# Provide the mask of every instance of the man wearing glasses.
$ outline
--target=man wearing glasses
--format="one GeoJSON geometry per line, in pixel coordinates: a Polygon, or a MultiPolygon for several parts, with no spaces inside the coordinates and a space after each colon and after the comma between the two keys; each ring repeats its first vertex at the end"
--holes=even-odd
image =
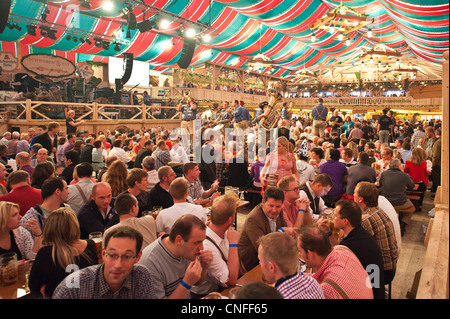
{"type": "Polygon", "coordinates": [[[298,182],[293,175],[284,177],[278,182],[277,187],[283,190],[284,194],[284,199],[282,207],[282,211],[288,227],[294,227],[299,229],[303,225],[312,224],[312,216],[309,212],[308,207],[310,205],[310,201],[306,198],[300,199],[300,188],[298,182]]]}
{"type": "Polygon", "coordinates": [[[142,253],[141,250],[143,239],[141,233],[127,226],[119,227],[108,233],[105,239],[103,251],[103,264],[91,266],[74,272],[59,284],[52,297],[54,299],[155,299],[153,284],[151,282],[150,274],[146,267],[136,264],[139,260],[142,253]]]}

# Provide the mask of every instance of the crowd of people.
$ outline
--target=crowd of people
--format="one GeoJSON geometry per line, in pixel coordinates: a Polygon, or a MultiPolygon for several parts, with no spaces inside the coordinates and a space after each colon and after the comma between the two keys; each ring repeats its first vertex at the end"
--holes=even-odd
{"type": "Polygon", "coordinates": [[[261,287],[250,284],[241,288],[239,298],[262,298],[267,295],[289,299],[385,299],[385,287],[395,276],[403,236],[414,212],[420,210],[425,192],[435,193],[440,181],[440,121],[420,121],[413,117],[407,121],[398,121],[386,110],[376,119],[343,118],[338,110],[329,110],[320,99],[308,117],[293,116],[285,102],[276,127],[266,131],[260,124],[269,117],[267,103],[262,103],[255,116],[251,117],[243,101],[225,102],[221,111],[216,107],[202,118],[193,99],[184,99],[180,102],[181,130],[168,131],[162,127],[121,132],[90,132],[77,129],[80,124],[70,111],[65,128],[56,122],[29,128],[26,133],[4,132],[0,144],[0,253],[15,252],[21,261],[34,259],[29,276],[29,289],[37,296],[45,298],[141,298],[162,299],[199,298],[234,286],[238,278],[259,265],[265,279],[274,285],[261,287]],[[235,195],[224,193],[225,186],[239,187],[250,204],[251,209],[240,231],[236,229],[237,204],[235,195]],[[185,143],[185,137],[193,139],[201,135],[201,158],[193,156],[193,146],[185,143]],[[422,193],[416,206],[407,197],[408,188],[422,193]],[[98,252],[94,240],[89,236],[94,233],[102,233],[102,251],[98,252]],[[201,121],[200,132],[195,131],[194,120],[201,121]],[[161,207],[156,219],[150,213],[157,207],[161,207]]]}

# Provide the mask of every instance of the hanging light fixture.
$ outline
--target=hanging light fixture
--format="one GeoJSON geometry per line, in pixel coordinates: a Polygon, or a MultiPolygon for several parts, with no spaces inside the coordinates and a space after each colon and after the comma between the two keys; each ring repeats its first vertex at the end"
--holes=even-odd
{"type": "Polygon", "coordinates": [[[334,33],[335,32],[335,28],[333,24],[331,24],[329,30],[330,33],[334,33]]]}
{"type": "Polygon", "coordinates": [[[313,42],[313,44],[316,40],[316,36],[314,32],[313,33],[311,37],[311,42],[313,42]]]}
{"type": "Polygon", "coordinates": [[[367,37],[370,37],[368,38],[372,37],[373,34],[371,29],[368,29],[367,33],[367,37]]]}

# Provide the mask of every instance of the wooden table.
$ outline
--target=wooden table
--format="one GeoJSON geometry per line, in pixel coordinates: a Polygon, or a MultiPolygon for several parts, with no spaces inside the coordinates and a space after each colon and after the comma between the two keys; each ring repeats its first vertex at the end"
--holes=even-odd
{"type": "Polygon", "coordinates": [[[28,285],[28,275],[30,271],[32,263],[31,261],[28,261],[18,267],[18,280],[14,283],[10,285],[6,286],[0,286],[0,299],[16,299],[20,298],[29,294],[30,292],[28,285]]]}
{"type": "Polygon", "coordinates": [[[269,285],[269,283],[263,281],[261,266],[259,265],[258,265],[251,270],[238,279],[235,286],[224,290],[221,293],[222,296],[224,296],[228,297],[229,291],[233,288],[237,286],[243,286],[248,283],[258,281],[256,282],[261,282],[265,283],[269,285]]]}

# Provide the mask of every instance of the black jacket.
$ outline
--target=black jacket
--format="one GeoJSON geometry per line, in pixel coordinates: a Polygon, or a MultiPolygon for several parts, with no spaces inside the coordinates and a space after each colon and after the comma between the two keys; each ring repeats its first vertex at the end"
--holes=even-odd
{"type": "Polygon", "coordinates": [[[115,211],[114,206],[115,198],[112,198],[110,205],[111,209],[105,219],[103,217],[96,204],[94,200],[89,200],[85,205],[81,207],[78,213],[78,219],[80,227],[81,235],[81,239],[88,239],[90,233],[95,232],[104,232],[108,228],[120,222],[118,214],[115,211]]]}

